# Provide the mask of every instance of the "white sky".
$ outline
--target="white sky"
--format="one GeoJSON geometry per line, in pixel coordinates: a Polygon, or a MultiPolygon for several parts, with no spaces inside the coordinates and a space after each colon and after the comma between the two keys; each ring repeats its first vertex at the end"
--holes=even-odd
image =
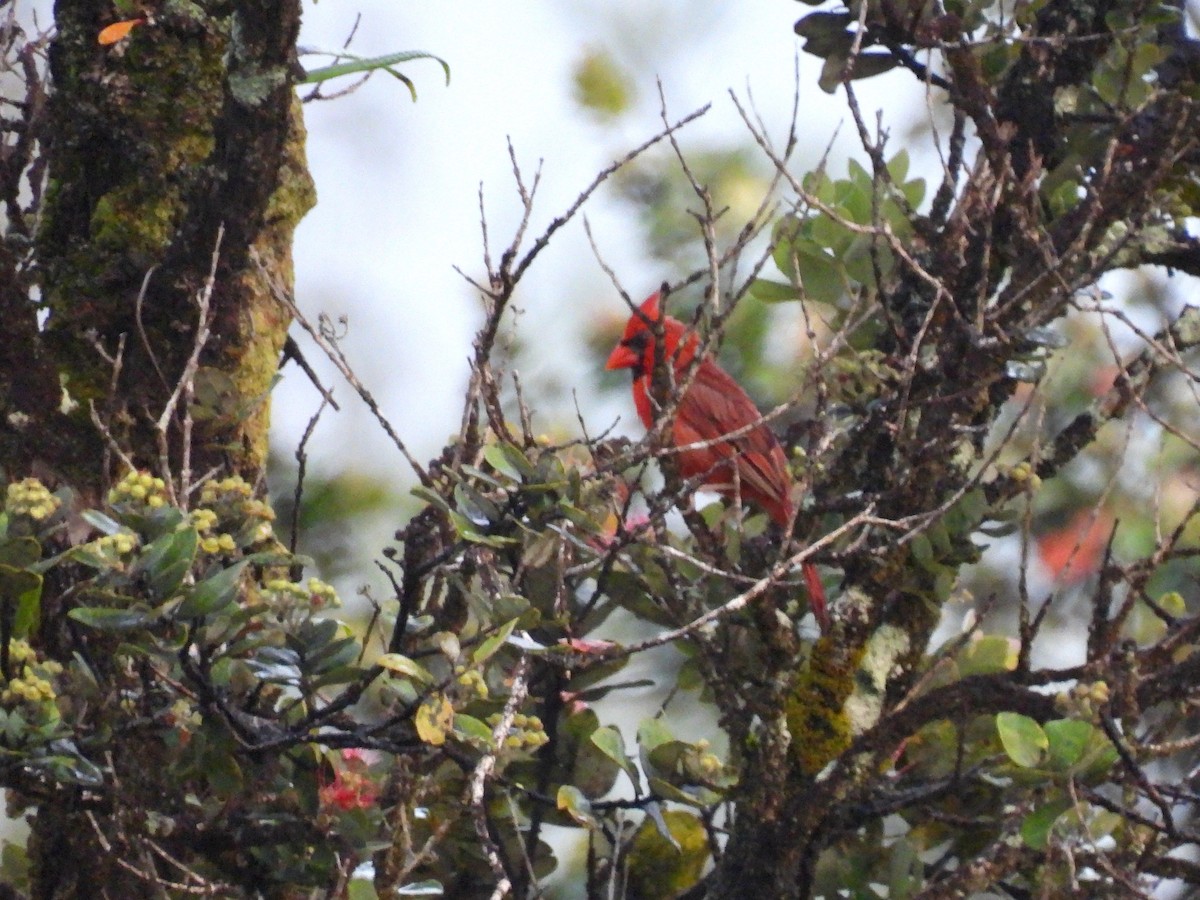
{"type": "MultiPolygon", "coordinates": [[[[477,191],[483,183],[494,252],[507,241],[520,213],[506,148],[510,136],[527,178],[543,159],[543,177],[530,238],[567,207],[599,170],[659,129],[655,76],[661,77],[673,118],[711,101],[715,111],[682,135],[684,147],[741,141],[744,133],[726,91],[751,89],[760,111],[780,136],[790,113],[797,41],[791,26],[808,8],[785,0],[747,0],[737,5],[693,0],[501,4],[473,0],[442,4],[371,0],[351,6],[327,1],[307,7],[301,45],[327,49],[339,48],[359,11],[363,18],[351,50],[364,57],[411,49],[436,53],[450,63],[453,79],[447,88],[437,63],[422,60],[404,64],[420,93],[415,105],[400,82],[378,75],[351,97],[306,106],[310,162],[321,200],[299,229],[296,247],[298,299],[307,312],[349,317],[345,350],[401,435],[422,461],[437,452],[457,426],[478,302],[453,266],[478,276],[482,269],[477,191]],[[613,128],[602,128],[580,113],[571,98],[573,66],[590,46],[609,51],[636,76],[638,108],[613,128]]],[[[534,362],[557,380],[594,394],[580,323],[620,304],[588,247],[579,221],[560,232],[521,284],[522,336],[543,339],[552,352],[534,362]]],[[[398,455],[345,385],[329,375],[346,412],[323,423],[311,447],[313,463],[325,469],[366,468],[375,473],[406,473],[398,455]]],[[[585,210],[604,256],[632,293],[647,292],[665,276],[640,251],[634,213],[603,190],[585,210]]],[[[804,121],[815,159],[845,113],[844,100],[818,91],[815,58],[802,55],[804,121]]],[[[290,367],[275,396],[275,434],[280,447],[293,448],[318,400],[297,369],[290,367]]],[[[914,79],[899,76],[862,83],[864,110],[896,105],[886,92],[909,88],[914,79]]],[[[609,401],[602,422],[620,412],[632,424],[632,412],[609,401]]]]}

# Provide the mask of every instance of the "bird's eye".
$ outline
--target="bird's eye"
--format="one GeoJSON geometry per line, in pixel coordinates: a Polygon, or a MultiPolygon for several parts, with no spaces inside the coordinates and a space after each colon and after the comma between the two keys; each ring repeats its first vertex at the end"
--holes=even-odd
{"type": "Polygon", "coordinates": [[[642,355],[652,338],[650,334],[646,332],[640,332],[626,339],[622,342],[625,346],[640,356],[642,355]]]}

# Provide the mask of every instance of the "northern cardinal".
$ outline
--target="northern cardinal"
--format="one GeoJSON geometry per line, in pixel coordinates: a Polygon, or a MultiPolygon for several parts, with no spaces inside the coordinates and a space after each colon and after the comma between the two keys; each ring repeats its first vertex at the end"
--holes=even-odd
{"type": "MultiPolygon", "coordinates": [[[[704,444],[677,454],[680,473],[684,478],[700,478],[702,484],[729,499],[739,498],[763,509],[774,523],[787,531],[793,519],[792,479],[782,447],[761,418],[761,414],[741,386],[709,357],[701,358],[686,392],[677,404],[670,438],[675,447],[704,444]]],[[[608,370],[632,369],[632,393],[639,418],[648,429],[653,427],[656,416],[650,392],[654,375],[656,342],[650,323],[662,322],[662,347],[673,366],[676,383],[682,385],[697,351],[700,337],[678,320],[662,314],[659,293],[654,293],[628,321],[622,337],[605,362],[608,370]]],[[[802,568],[810,596],[810,605],[823,631],[828,623],[825,594],[814,565],[805,563],[802,568]]]]}

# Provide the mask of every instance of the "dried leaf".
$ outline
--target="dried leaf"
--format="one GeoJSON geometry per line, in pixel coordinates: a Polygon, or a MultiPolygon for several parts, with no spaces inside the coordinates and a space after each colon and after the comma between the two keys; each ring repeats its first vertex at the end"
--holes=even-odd
{"type": "Polygon", "coordinates": [[[116,22],[105,27],[98,34],[98,43],[103,46],[110,46],[127,37],[135,26],[145,23],[145,18],[140,17],[116,22]]]}

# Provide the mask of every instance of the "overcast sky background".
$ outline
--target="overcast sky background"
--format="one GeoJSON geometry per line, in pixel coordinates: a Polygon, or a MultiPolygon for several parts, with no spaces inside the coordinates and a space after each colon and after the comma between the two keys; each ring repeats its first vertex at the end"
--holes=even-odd
{"type": "MultiPolygon", "coordinates": [[[[680,136],[685,149],[744,142],[746,135],[726,92],[752,93],[759,110],[776,136],[783,137],[790,112],[798,41],[791,28],[807,8],[784,0],[750,0],[737,4],[690,0],[499,3],[461,0],[452,5],[371,0],[352,5],[327,1],[306,7],[302,46],[339,48],[360,12],[362,17],[351,51],[367,57],[402,50],[424,50],[445,58],[453,71],[448,87],[436,62],[418,60],[402,66],[420,91],[415,105],[400,82],[379,74],[352,96],[306,106],[310,163],[320,202],[301,225],[296,244],[297,296],[306,313],[348,317],[345,351],[403,438],[421,461],[438,452],[458,424],[478,301],[453,266],[477,276],[482,272],[478,193],[482,183],[494,252],[508,240],[520,214],[505,142],[510,137],[527,179],[542,160],[542,181],[529,240],[568,207],[599,170],[660,129],[656,77],[661,79],[673,119],[711,102],[715,109],[680,136]],[[612,126],[598,124],[572,101],[572,69],[591,47],[610,52],[634,77],[638,99],[635,110],[612,126]]],[[[613,397],[595,397],[596,361],[585,352],[584,325],[590,317],[619,312],[621,303],[594,259],[579,220],[560,232],[523,281],[518,294],[521,335],[544,346],[523,378],[549,378],[579,389],[583,405],[607,423],[620,412],[632,426],[632,411],[613,397]]],[[[408,479],[400,458],[361,404],[329,373],[345,412],[324,420],[312,445],[312,464],[328,473],[353,468],[408,479]]],[[[632,293],[647,293],[667,274],[640,249],[634,210],[603,188],[585,210],[605,259],[632,293]]],[[[817,60],[802,54],[802,118],[809,158],[817,159],[846,115],[845,102],[816,88],[817,60]]],[[[294,448],[319,398],[291,366],[275,395],[275,434],[278,447],[294,448]]],[[[861,83],[863,109],[896,112],[899,90],[912,97],[912,79],[901,76],[861,83]]],[[[852,137],[853,127],[844,122],[842,146],[852,137]]],[[[308,56],[309,69],[324,63],[308,56]]]]}

